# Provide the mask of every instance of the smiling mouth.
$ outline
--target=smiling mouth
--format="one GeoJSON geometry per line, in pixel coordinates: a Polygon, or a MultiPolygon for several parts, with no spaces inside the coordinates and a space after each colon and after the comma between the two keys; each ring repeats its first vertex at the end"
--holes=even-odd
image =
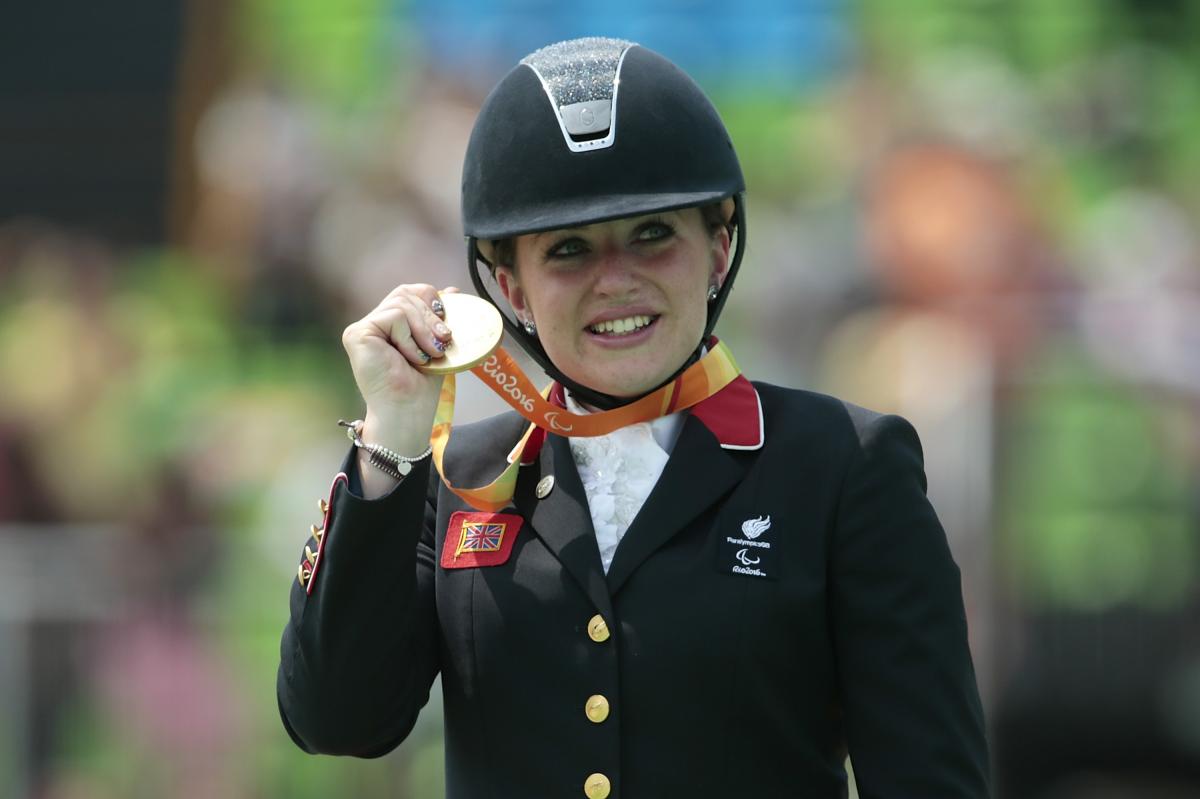
{"type": "Polygon", "coordinates": [[[658,315],[635,315],[630,317],[608,320],[590,325],[586,329],[593,334],[611,337],[616,337],[628,335],[651,325],[658,319],[658,315]]]}

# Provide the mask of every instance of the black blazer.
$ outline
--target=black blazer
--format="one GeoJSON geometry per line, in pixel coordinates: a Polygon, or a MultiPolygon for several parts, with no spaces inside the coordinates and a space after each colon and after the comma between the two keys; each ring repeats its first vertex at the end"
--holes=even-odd
{"type": "MultiPolygon", "coordinates": [[[[366,502],[336,480],[315,573],[293,586],[277,684],[283,725],[304,751],[377,757],[405,740],[439,671],[444,692],[447,795],[450,799],[604,796],[640,799],[687,797],[846,797],[843,759],[848,747],[861,797],[987,797],[987,754],[982,713],[968,646],[959,572],[926,494],[920,445],[914,429],[898,416],[883,416],[823,395],[755,383],[760,405],[724,415],[734,427],[761,424],[761,447],[725,449],[699,407],[689,414],[664,472],[603,573],[583,490],[566,439],[550,435],[535,462],[523,467],[509,517],[521,521],[506,558],[495,565],[444,569],[457,547],[465,506],[422,464],[386,497],[366,502]],[[543,500],[535,487],[549,474],[556,482],[543,500]]],[[[479,485],[493,478],[526,423],[516,414],[456,428],[446,469],[457,485],[479,485]]]]}

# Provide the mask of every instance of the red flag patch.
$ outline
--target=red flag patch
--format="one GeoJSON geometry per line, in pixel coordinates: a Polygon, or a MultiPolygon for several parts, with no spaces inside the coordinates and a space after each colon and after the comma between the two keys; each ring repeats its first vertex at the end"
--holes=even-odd
{"type": "Polygon", "coordinates": [[[442,567],[448,569],[494,566],[505,563],[510,557],[514,542],[523,522],[523,517],[513,514],[457,511],[450,516],[440,562],[442,567]]]}

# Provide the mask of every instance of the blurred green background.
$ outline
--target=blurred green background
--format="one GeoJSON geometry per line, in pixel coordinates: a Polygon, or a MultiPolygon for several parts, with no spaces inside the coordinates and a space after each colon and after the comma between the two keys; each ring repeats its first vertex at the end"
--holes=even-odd
{"type": "MultiPolygon", "coordinates": [[[[441,797],[441,724],[437,691],[410,740],[380,761],[306,757],[290,743],[277,718],[274,678],[290,580],[346,443],[333,423],[362,409],[339,343],[340,332],[400,281],[467,285],[457,203],[462,151],[481,97],[525,52],[585,33],[633,38],[679,62],[710,93],[729,126],[748,178],[748,256],[719,329],[751,377],[828,392],[912,419],[924,440],[931,493],[962,569],[972,645],[989,720],[998,797],[1072,799],[1200,796],[1200,119],[1200,3],[1183,0],[846,0],[574,4],[532,0],[144,0],[94,5],[51,0],[5,9],[0,34],[0,704],[0,797],[441,797]]],[[[460,380],[459,421],[502,409],[475,380],[460,380]]]]}

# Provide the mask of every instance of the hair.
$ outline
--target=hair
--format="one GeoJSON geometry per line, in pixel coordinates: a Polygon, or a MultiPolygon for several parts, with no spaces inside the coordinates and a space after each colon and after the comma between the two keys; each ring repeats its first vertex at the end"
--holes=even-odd
{"type": "MultiPolygon", "coordinates": [[[[494,272],[497,266],[504,266],[511,269],[515,267],[516,253],[516,244],[515,237],[491,240],[492,256],[488,267],[494,272]]],[[[723,201],[719,201],[698,207],[705,225],[711,235],[715,236],[720,229],[724,228],[732,237],[734,228],[732,221],[726,219],[722,209],[723,201]]]]}

